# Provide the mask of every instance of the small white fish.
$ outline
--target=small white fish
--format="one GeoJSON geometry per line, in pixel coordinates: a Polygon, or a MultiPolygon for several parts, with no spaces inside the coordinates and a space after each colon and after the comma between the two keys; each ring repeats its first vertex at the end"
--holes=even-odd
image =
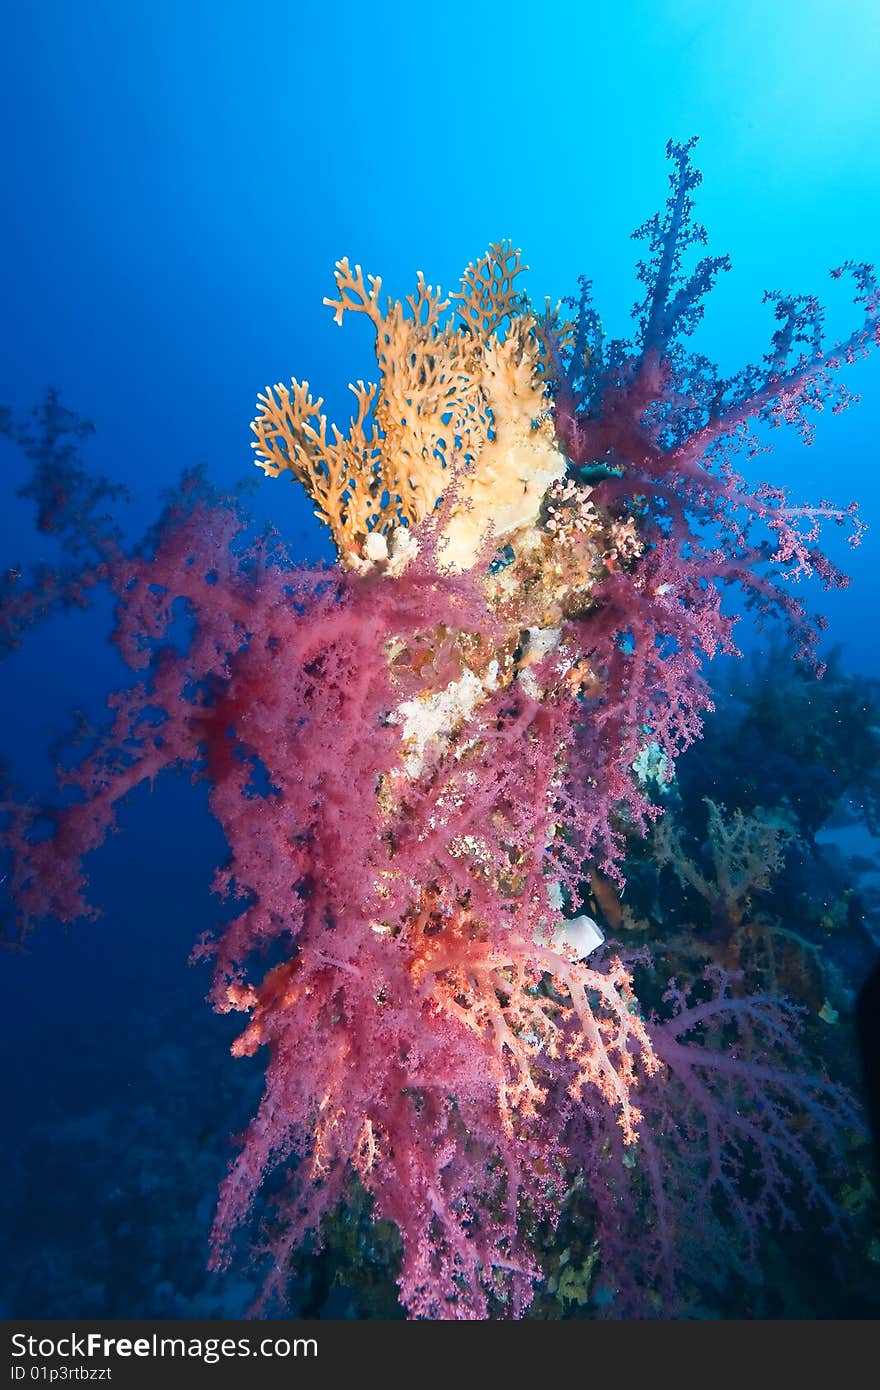
{"type": "Polygon", "coordinates": [[[604,943],[604,935],[596,922],[590,916],[583,914],[570,919],[564,919],[559,922],[552,935],[551,942],[554,949],[574,954],[578,959],[583,960],[604,943]]]}

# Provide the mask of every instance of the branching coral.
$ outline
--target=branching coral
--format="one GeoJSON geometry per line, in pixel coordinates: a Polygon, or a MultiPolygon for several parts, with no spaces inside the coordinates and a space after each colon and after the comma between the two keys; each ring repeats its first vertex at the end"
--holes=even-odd
{"type": "Polygon", "coordinates": [[[459,569],[471,567],[489,530],[497,540],[534,523],[547,485],[564,475],[565,465],[548,423],[547,392],[535,322],[515,284],[523,268],[518,251],[501,242],[465,271],[455,300],[460,321],[441,317],[450,304],[419,274],[416,292],[403,304],[389,300],[384,312],[380,304],[382,281],[341,260],[336,267],[337,298],[326,299],[340,325],[345,313],[364,313],[374,327],[380,385],[358,383],[352,387],[358,407],[346,437],[333,425],[330,439],[321,399],[312,399],[307,382],[265,389],[253,427],[258,464],[273,476],[288,470],[307,488],[320,519],[330,527],[342,564],[353,565],[388,555],[377,537],[390,538],[400,525],[417,526],[453,482],[457,497],[444,532],[442,556],[445,566],[459,569]]]}
{"type": "Polygon", "coordinates": [[[671,866],[683,887],[690,887],[709,904],[713,918],[722,918],[728,929],[732,930],[742,923],[752,892],[765,888],[781,867],[785,849],[792,836],[786,826],[766,816],[745,814],[738,809],[725,819],[724,809],[706,797],[708,843],[713,871],[711,879],[683,848],[680,827],[668,817],[659,822],[654,835],[654,851],[658,864],[671,866]]]}
{"type": "MultiPolygon", "coordinates": [[[[713,1007],[677,998],[671,1020],[643,1018],[626,967],[612,952],[591,955],[601,933],[579,912],[591,868],[619,881],[626,844],[659,814],[639,771],[647,744],[666,779],[712,703],[701,663],[734,643],[720,595],[734,581],[809,637],[806,616],[785,590],[782,576],[839,578],[814,547],[817,521],[850,513],[792,508],[778,488],[746,486],[729,464],[751,420],[796,423],[828,392],[831,372],[877,337],[878,297],[868,268],[853,270],[867,323],[829,355],[820,350],[815,302],[777,298],[778,329],[765,364],[724,383],[706,361],[682,349],[723,260],[706,258],[687,276],[684,255],[703,235],[692,219],[690,146],[672,146],[672,194],[666,214],[641,229],[650,244],[635,340],[606,343],[585,284],[571,324],[550,313],[539,325],[519,288],[520,255],[502,243],[465,271],[454,317],[423,276],[407,303],[380,304],[381,282],[340,261],[331,308],[367,315],[375,330],[380,385],[356,384],[357,410],[347,435],[328,424],[306,382],[265,390],[254,426],[258,462],[271,475],[288,471],[305,486],[340,553],[332,571],[299,572],[270,540],[245,546],[235,509],[218,505],[191,479],[149,548],[107,567],[119,600],[118,645],[144,679],[116,700],[113,732],[71,778],[81,797],[56,817],[54,837],[31,836],[28,815],[10,810],[11,877],[24,916],[71,918],[86,909],[80,860],[112,826],[118,801],[136,784],[177,763],[207,777],[230,857],[215,884],[241,911],[198,949],[215,960],[214,1006],[250,1016],[235,1053],[268,1049],[265,1096],[224,1185],[214,1233],[214,1263],[223,1265],[269,1171],[287,1166],[268,1252],[267,1298],[283,1295],[292,1248],[319,1231],[353,1170],[402,1238],[401,1296],[411,1314],[436,1317],[522,1313],[541,1274],[525,1238],[530,1221],[555,1218],[573,1164],[602,1184],[601,1157],[654,1151],[641,1117],[674,1079],[699,1100],[703,1064],[721,1077],[712,1114],[771,1098],[744,1138],[767,1171],[763,1192],[780,1192],[807,1148],[787,1127],[784,1063],[760,1061],[761,1036],[780,1058],[789,1043],[778,1004],[735,1001],[722,981],[713,1007]],[[191,620],[186,651],[172,644],[168,630],[181,604],[191,620]],[[588,1116],[595,1142],[587,1158],[571,1136],[588,1116]],[[712,1046],[706,1064],[684,1044],[694,1030],[712,1046]],[[732,1029],[740,1056],[721,1055],[732,1029]]],[[[718,1155],[716,1117],[695,1171],[728,1195],[748,1166],[718,1155]]]]}
{"type": "Polygon", "coordinates": [[[654,1048],[664,1065],[640,1095],[644,1113],[639,1146],[627,1157],[600,1111],[583,1110],[573,1116],[569,1144],[579,1153],[596,1207],[597,1234],[606,1284],[613,1288],[616,1315],[700,1313],[710,1297],[730,1297],[737,1282],[748,1292],[733,1304],[759,1314],[764,1240],[768,1231],[798,1231],[809,1221],[825,1234],[841,1227],[841,1214],[833,1194],[861,1121],[851,1095],[818,1070],[803,1042],[803,1011],[784,999],[761,992],[743,993],[741,980],[712,966],[690,988],[672,981],[651,1027],[654,1048]]]}
{"type": "Polygon", "coordinates": [[[86,606],[91,589],[108,578],[108,565],[120,555],[121,532],[106,508],[126,495],[126,488],[103,477],[91,475],[80,465],[78,443],[90,435],[94,427],[62,405],[57,392],[49,389],[43,402],[32,411],[32,422],[15,421],[9,408],[0,408],[0,435],[16,445],[31,465],[31,477],[17,489],[19,497],[36,504],[35,524],[41,535],[58,539],[59,558],[55,566],[42,562],[27,581],[19,564],[10,564],[0,577],[0,654],[7,654],[20,645],[23,633],[57,610],[86,606]]]}
{"type": "MultiPolygon", "coordinates": [[[[590,283],[582,278],[579,297],[566,302],[576,312],[573,322],[549,313],[543,324],[555,381],[555,416],[560,442],[573,467],[597,481],[593,497],[598,506],[647,505],[646,525],[681,583],[739,583],[757,607],[784,615],[806,653],[813,647],[816,630],[786,585],[814,573],[829,587],[847,582],[815,546],[822,520],[851,525],[851,543],[858,544],[861,533],[853,504],[840,509],[825,500],[813,507],[793,506],[783,489],[766,484],[750,485],[733,469],[734,456],[755,457],[762,449],[761,428],[793,425],[807,444],[813,439],[810,415],[830,405],[836,414],[852,399],[833,374],[880,342],[880,291],[871,265],[848,263],[831,274],[851,277],[863,321],[846,339],[828,346],[823,339],[823,312],[814,296],[768,294],[778,326],[763,360],[725,379],[713,363],[684,346],[704,313],[704,300],[720,273],[730,269],[728,257],[703,257],[691,271],[686,268],[689,248],[706,243],[706,232],[693,218],[693,194],[701,178],[691,161],[693,142],[668,144],[671,192],[664,213],[651,218],[634,235],[648,243],[650,256],[637,267],[645,298],[635,306],[636,332],[632,339],[608,339],[591,300],[590,283]],[[716,549],[709,545],[706,528],[717,536],[716,549]]],[[[669,592],[680,603],[684,597],[672,582],[669,592]]]]}
{"type": "Polygon", "coordinates": [[[769,887],[779,874],[797,838],[786,818],[765,810],[748,815],[737,809],[728,816],[724,808],[706,798],[706,837],[704,845],[686,850],[682,826],[674,812],[662,818],[653,835],[653,856],[660,869],[673,873],[682,891],[675,898],[675,922],[664,940],[664,954],[682,962],[710,961],[733,975],[747,976],[751,985],[769,992],[791,996],[819,1011],[834,989],[826,979],[819,946],[802,933],[783,924],[769,905],[769,887]]]}

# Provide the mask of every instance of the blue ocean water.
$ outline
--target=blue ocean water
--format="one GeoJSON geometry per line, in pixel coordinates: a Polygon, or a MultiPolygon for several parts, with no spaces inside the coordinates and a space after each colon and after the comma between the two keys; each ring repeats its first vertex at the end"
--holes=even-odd
{"type": "MultiPolygon", "coordinates": [[[[430,8],[296,5],[51,0],[7,7],[0,25],[3,333],[0,337],[0,400],[22,415],[53,385],[97,430],[84,447],[89,466],[129,485],[133,500],[121,514],[131,537],[146,529],[183,467],[202,462],[220,490],[252,471],[248,426],[256,392],[271,382],[306,376],[337,420],[350,416],[347,384],[373,369],[366,327],[337,328],[322,301],[343,254],[380,276],[394,297],[410,292],[417,269],[447,288],[489,243],[508,236],[524,251],[534,303],[573,292],[578,273],[588,274],[609,326],[621,333],[635,293],[631,231],[666,198],[665,140],[699,134],[699,211],[713,252],[730,251],[734,267],[711,296],[698,345],[729,372],[764,352],[772,326],[763,290],[813,291],[828,302],[830,330],[850,328],[853,310],[826,271],[846,259],[880,258],[880,17],[870,0],[835,9],[812,0],[742,1],[723,8],[690,0],[634,0],[629,4],[430,8]]],[[[206,892],[223,840],[206,815],[204,790],[172,779],[133,796],[92,874],[101,921],[65,931],[48,926],[22,955],[2,957],[5,1135],[0,1181],[6,1267],[0,1269],[0,1311],[32,1316],[241,1314],[251,1297],[247,1280],[204,1274],[206,1233],[232,1135],[250,1115],[260,1069],[227,1056],[231,1028],[205,1005],[206,972],[186,965],[192,943],[218,910],[206,892]]],[[[848,591],[815,596],[848,670],[880,676],[876,638],[880,356],[848,372],[863,402],[839,418],[821,417],[811,450],[782,434],[761,470],[805,499],[857,500],[869,530],[856,553],[832,533],[831,554],[853,577],[848,591]]],[[[49,747],[79,708],[96,720],[124,669],[105,639],[109,606],[56,618],[5,664],[0,681],[0,757],[10,778],[39,795],[50,788],[49,747]]],[[[262,480],[249,503],[257,519],[276,523],[300,559],[330,556],[305,498],[285,481],[262,480]]],[[[41,559],[41,544],[15,495],[21,460],[3,445],[2,566],[41,559]]]]}

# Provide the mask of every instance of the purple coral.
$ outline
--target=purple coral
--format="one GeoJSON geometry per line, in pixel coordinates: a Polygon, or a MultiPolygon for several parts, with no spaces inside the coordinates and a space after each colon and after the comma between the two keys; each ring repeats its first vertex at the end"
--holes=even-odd
{"type": "MultiPolygon", "coordinates": [[[[206,778],[230,854],[214,885],[241,910],[197,951],[215,959],[214,1006],[249,1014],[236,1054],[267,1048],[266,1092],[221,1192],[212,1257],[222,1267],[268,1173],[286,1165],[288,1177],[267,1254],[266,1298],[283,1297],[291,1250],[319,1230],[353,1170],[403,1237],[402,1301],[417,1316],[520,1315],[541,1275],[525,1236],[526,1221],[556,1216],[569,1171],[581,1163],[595,1187],[605,1259],[649,1199],[656,1213],[643,1268],[676,1285],[681,1215],[699,1177],[706,1229],[722,1216],[735,1259],[754,1260],[756,1224],[793,1215],[792,1182],[805,1178],[808,1198],[831,1205],[802,1128],[830,1136],[849,1103],[824,1080],[804,1076],[785,1003],[739,997],[719,975],[703,1000],[671,989],[669,1017],[645,1024],[620,959],[585,962],[552,945],[553,887],[577,908],[591,864],[619,877],[628,839],[658,814],[632,767],[648,735],[671,763],[698,735],[712,697],[700,671],[704,658],[735,649],[721,591],[736,581],[763,607],[782,612],[809,649],[814,631],[784,581],[811,572],[832,585],[843,580],[815,548],[817,523],[850,518],[852,509],[793,508],[779,488],[747,485],[731,466],[734,454],[756,452],[752,425],[791,423],[808,434],[808,411],[847,403],[831,374],[878,338],[877,289],[868,267],[851,267],[866,321],[845,343],[822,349],[820,311],[812,299],[775,298],[778,327],[764,362],[727,380],[683,346],[726,259],[706,257],[688,274],[684,254],[706,236],[693,219],[691,145],[671,145],[671,200],[637,235],[648,241],[635,339],[606,341],[584,281],[571,325],[548,319],[541,328],[558,440],[607,546],[585,557],[590,586],[581,608],[562,613],[556,644],[527,664],[515,596],[486,602],[495,560],[488,552],[463,574],[445,572],[430,517],[420,533],[421,552],[399,576],[295,568],[272,540],[245,542],[240,517],[189,482],[150,546],[133,556],[93,541],[118,600],[117,645],[142,680],[113,699],[114,728],[70,779],[76,799],[55,817],[52,838],[32,837],[28,812],[8,809],[12,881],[24,919],[73,918],[87,910],[81,859],[102,841],[126,792],[175,764],[206,778]],[[398,723],[402,706],[462,681],[466,670],[483,679],[486,696],[444,746],[432,745],[414,773],[405,766],[398,723]],[[186,649],[173,646],[168,629],[181,608],[190,620],[186,649]],[[488,671],[506,642],[509,678],[493,687],[488,671]]],[[[70,497],[37,462],[36,489],[45,521],[68,526],[70,497]]],[[[79,507],[89,537],[94,496],[87,489],[79,507]]]]}

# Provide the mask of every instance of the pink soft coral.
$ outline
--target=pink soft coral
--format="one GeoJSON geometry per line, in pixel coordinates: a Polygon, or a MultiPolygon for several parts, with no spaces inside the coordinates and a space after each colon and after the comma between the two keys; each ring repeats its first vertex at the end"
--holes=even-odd
{"type": "MultiPolygon", "coordinates": [[[[661,1097],[679,1087],[690,1122],[709,1093],[684,1034],[709,1022],[709,1004],[650,1027],[640,1016],[626,968],[613,956],[588,963],[553,938],[561,910],[579,907],[589,864],[619,876],[627,835],[644,830],[658,811],[633,767],[649,739],[667,767],[698,735],[711,696],[700,671],[704,658],[734,647],[720,592],[731,581],[788,617],[808,646],[809,624],[782,581],[810,570],[838,582],[815,548],[815,523],[833,509],[802,512],[771,487],[748,488],[729,463],[749,420],[796,422],[827,393],[830,369],[863,350],[876,333],[877,297],[868,270],[855,271],[868,325],[827,355],[817,345],[813,302],[777,300],[779,327],[767,361],[726,383],[681,345],[722,262],[706,259],[686,278],[681,256],[700,237],[690,218],[690,147],[673,146],[673,188],[667,215],[645,227],[652,249],[636,341],[607,344],[584,289],[573,326],[548,319],[541,333],[518,295],[484,325],[486,361],[507,350],[514,398],[528,401],[516,447],[558,461],[544,381],[552,381],[557,431],[572,477],[554,480],[529,529],[494,556],[490,527],[470,568],[443,568],[444,528],[476,461],[449,456],[445,511],[427,513],[402,571],[382,570],[386,539],[357,531],[352,571],[294,569],[272,537],[247,545],[235,507],[218,504],[191,478],[146,550],[129,559],[108,545],[100,561],[119,598],[118,646],[143,681],[115,698],[112,733],[69,779],[74,798],[43,840],[31,835],[31,813],[8,807],[13,886],[24,917],[70,919],[87,910],[81,860],[111,829],[118,801],[135,785],[176,764],[205,776],[230,855],[215,884],[241,911],[197,952],[214,958],[213,1004],[250,1015],[234,1052],[268,1051],[265,1095],[221,1192],[212,1256],[222,1266],[268,1172],[286,1166],[263,1297],[283,1297],[291,1249],[319,1231],[353,1169],[403,1237],[402,1300],[416,1316],[521,1314],[540,1274],[523,1235],[525,1216],[554,1218],[577,1152],[577,1117],[599,1116],[585,1168],[634,1148],[643,1109],[662,1128],[661,1097]],[[402,710],[431,708],[467,689],[478,692],[460,718],[408,750],[402,710]],[[178,615],[188,620],[184,650],[168,634],[178,615]],[[508,314],[509,338],[492,338],[508,314]]],[[[745,1136],[768,1165],[767,1191],[780,1192],[778,1160],[801,1154],[773,1090],[782,1072],[717,1055],[707,1158],[711,1183],[726,1188],[732,1169],[718,1145],[720,1110],[769,1088],[768,1109],[745,1136]]],[[[784,1044],[779,1005],[734,1003],[722,986],[713,1017],[784,1044]]],[[[490,400],[471,372],[466,405],[486,449],[498,440],[490,400]]],[[[472,359],[468,322],[433,336],[424,352],[472,359]]],[[[643,1148],[652,1183],[660,1164],[651,1138],[643,1148]]]]}

